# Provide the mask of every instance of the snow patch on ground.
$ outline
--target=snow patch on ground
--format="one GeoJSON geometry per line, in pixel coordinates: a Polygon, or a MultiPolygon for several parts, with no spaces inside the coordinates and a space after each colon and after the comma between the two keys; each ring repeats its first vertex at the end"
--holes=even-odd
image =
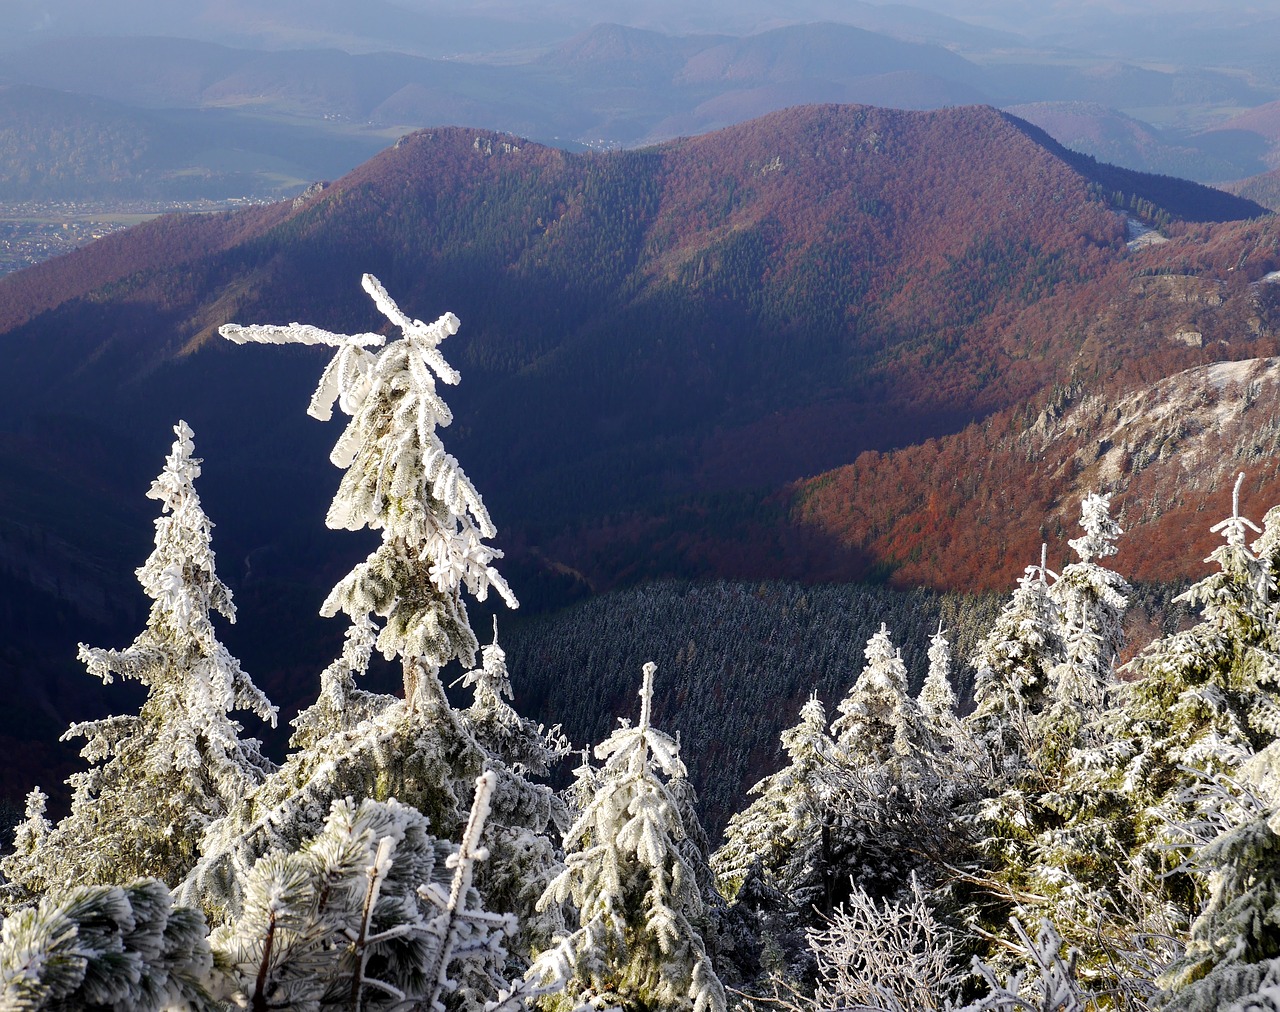
{"type": "Polygon", "coordinates": [[[1280,412],[1276,404],[1280,381],[1280,358],[1220,362],[1190,369],[1111,402],[1096,396],[1083,398],[1056,419],[1044,414],[1028,434],[1048,459],[1074,462],[1084,492],[1101,487],[1122,491],[1133,476],[1156,463],[1171,465],[1193,483],[1212,487],[1229,472],[1250,464],[1256,456],[1255,448],[1280,433],[1280,412]],[[1048,448],[1054,443],[1063,448],[1056,454],[1048,448]]]}
{"type": "Polygon", "coordinates": [[[1169,239],[1137,219],[1131,217],[1126,219],[1127,248],[1132,252],[1151,246],[1166,243],[1169,239]]]}
{"type": "Polygon", "coordinates": [[[1230,384],[1242,384],[1247,380],[1260,377],[1254,374],[1261,372],[1267,374],[1268,378],[1273,378],[1280,360],[1272,359],[1251,359],[1236,361],[1220,362],[1190,370],[1174,377],[1175,380],[1184,377],[1192,376],[1196,373],[1201,373],[1207,383],[1211,383],[1220,391],[1230,384]]]}

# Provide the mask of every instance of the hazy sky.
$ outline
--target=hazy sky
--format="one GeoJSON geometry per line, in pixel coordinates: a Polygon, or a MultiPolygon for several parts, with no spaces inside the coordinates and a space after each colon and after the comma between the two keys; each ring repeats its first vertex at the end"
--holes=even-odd
{"type": "MultiPolygon", "coordinates": [[[[421,14],[525,24],[539,23],[564,24],[611,20],[643,23],[736,29],[746,22],[763,20],[838,20],[881,5],[858,0],[696,0],[649,0],[643,4],[628,0],[366,0],[358,4],[335,0],[57,0],[0,0],[0,23],[33,29],[40,27],[73,30],[77,25],[96,32],[114,24],[125,33],[172,29],[185,24],[192,31],[218,31],[237,24],[250,31],[256,20],[285,18],[300,23],[345,20],[362,9],[376,16],[378,8],[393,7],[421,14]]],[[[914,6],[966,20],[1012,28],[1120,16],[1167,18],[1172,14],[1206,13],[1230,19],[1255,19],[1259,16],[1280,16],[1279,0],[1038,0],[913,0],[908,4],[893,4],[888,7],[914,6]]]]}
{"type": "Polygon", "coordinates": [[[1223,33],[1238,32],[1242,64],[1256,66],[1270,57],[1280,63],[1280,0],[920,0],[884,5],[858,0],[561,0],[275,0],[0,0],[0,50],[53,35],[80,34],[171,35],[259,48],[338,48],[356,52],[395,48],[425,56],[465,56],[545,50],[598,22],[618,22],[675,34],[708,33],[747,34],[796,22],[839,21],[879,31],[965,46],[964,25],[948,39],[947,17],[1018,36],[1009,43],[1096,53],[1107,56],[1183,63],[1196,61],[1198,40],[1205,38],[1204,64],[1231,65],[1238,40],[1223,33]]]}

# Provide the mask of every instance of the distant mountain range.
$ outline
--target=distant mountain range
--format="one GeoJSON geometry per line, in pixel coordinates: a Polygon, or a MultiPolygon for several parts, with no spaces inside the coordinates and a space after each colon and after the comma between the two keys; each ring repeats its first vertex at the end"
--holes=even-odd
{"type": "MultiPolygon", "coordinates": [[[[312,617],[326,586],[369,546],[321,525],[337,476],[326,455],[338,432],[303,415],[325,358],[299,349],[239,349],[213,337],[220,323],[305,321],[343,332],[379,325],[357,281],[368,270],[415,316],[457,312],[463,329],[443,350],[464,378],[446,393],[458,421],[443,437],[491,506],[515,589],[531,608],[644,578],[663,575],[919,581],[941,588],[995,587],[1019,571],[1038,540],[1071,530],[1074,496],[1098,483],[1124,493],[1127,519],[1220,518],[1231,464],[1171,482],[1191,443],[1149,419],[1156,403],[1246,405],[1265,415],[1267,366],[1204,372],[1213,362],[1276,356],[1280,324],[1280,224],[1256,204],[1192,183],[1118,169],[1066,151],[1037,128],[987,107],[915,112],[831,105],[794,108],[711,134],[630,152],[573,154],[491,131],[456,128],[415,133],[333,184],[304,198],[234,213],[161,218],[0,282],[0,612],[11,631],[0,653],[0,684],[25,699],[53,725],[79,709],[74,641],[132,635],[143,605],[131,578],[152,533],[146,490],[180,417],[193,425],[221,570],[241,599],[243,622],[227,639],[269,693],[287,703],[305,694],[340,635],[312,617]],[[1129,242],[1138,225],[1159,227],[1169,241],[1141,246],[1129,242]]],[[[1270,451],[1201,411],[1194,459],[1264,460],[1270,451]]],[[[1169,578],[1190,555],[1155,541],[1140,572],[1169,578]]]]}
{"type": "Polygon", "coordinates": [[[111,100],[26,85],[0,85],[0,202],[53,200],[83,202],[107,198],[181,201],[190,199],[273,198],[293,194],[314,180],[343,174],[350,165],[365,160],[386,145],[382,138],[340,133],[303,122],[286,123],[217,109],[191,111],[135,107],[111,100]]]}
{"type": "MultiPolygon", "coordinates": [[[[444,33],[452,23],[440,13],[400,11],[402,44],[324,46],[331,33],[299,34],[298,48],[262,49],[262,43],[227,45],[213,25],[236,21],[238,8],[207,12],[203,29],[179,17],[155,17],[155,31],[169,27],[174,37],[92,34],[93,18],[85,19],[85,35],[21,33],[0,49],[0,148],[0,200],[29,197],[82,198],[88,193],[217,197],[295,194],[309,182],[341,175],[408,130],[462,124],[509,132],[566,149],[636,147],[724,127],[791,106],[818,103],[868,104],[920,110],[976,104],[1011,107],[1073,149],[1128,167],[1215,182],[1244,179],[1274,168],[1279,146],[1266,109],[1280,97],[1280,83],[1260,72],[1247,75],[1188,63],[1154,68],[1104,58],[1035,49],[1029,43],[923,11],[865,4],[830,11],[833,21],[763,26],[752,34],[680,33],[605,23],[562,36],[503,53],[442,54],[413,45],[431,23],[444,33]],[[1167,123],[1159,130],[1137,114],[1167,123]]],[[[281,4],[255,21],[262,31],[276,19],[338,17],[281,4]]],[[[382,4],[365,25],[377,35],[384,14],[392,24],[397,5],[382,4]]]]}
{"type": "Polygon", "coordinates": [[[1259,175],[1275,167],[1280,156],[1280,131],[1275,130],[1276,104],[1272,102],[1206,130],[1170,134],[1098,102],[1041,102],[1008,106],[1006,111],[1037,125],[1067,147],[1106,162],[1149,172],[1223,184],[1259,175]]]}

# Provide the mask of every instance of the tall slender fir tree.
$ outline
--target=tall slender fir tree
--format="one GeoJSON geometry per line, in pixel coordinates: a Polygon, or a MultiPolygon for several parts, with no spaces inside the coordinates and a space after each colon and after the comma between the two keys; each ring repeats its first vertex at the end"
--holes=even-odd
{"type": "Polygon", "coordinates": [[[249,710],[274,725],[277,712],[218,639],[210,615],[215,611],[233,622],[235,615],[231,592],[215,573],[211,528],[193,484],[201,472],[188,425],[178,422],[171,451],[147,495],[161,503],[162,515],[156,520],[155,549],[136,573],[152,604],[145,630],[125,650],[80,647],[80,657],[90,672],[109,684],[116,675],[142,683],[149,693],[138,716],[119,716],[73,725],[63,738],[87,738],[82,754],[94,766],[70,779],[74,792],[71,813],[37,843],[26,840],[26,854],[15,854],[3,863],[4,874],[32,895],[81,883],[119,884],[150,875],[175,885],[195,863],[201,833],[242,797],[252,792],[274,768],[253,739],[241,739],[242,726],[227,715],[234,709],[249,710]]]}

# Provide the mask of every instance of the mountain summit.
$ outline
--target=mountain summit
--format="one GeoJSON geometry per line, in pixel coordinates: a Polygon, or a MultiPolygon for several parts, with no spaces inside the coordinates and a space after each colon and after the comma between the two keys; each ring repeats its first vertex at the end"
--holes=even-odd
{"type": "MultiPolygon", "coordinates": [[[[225,558],[242,562],[227,578],[296,590],[330,564],[313,531],[335,481],[319,429],[296,416],[316,370],[306,354],[243,356],[209,337],[225,322],[310,320],[338,332],[378,326],[357,286],[372,271],[418,316],[453,310],[462,321],[453,356],[462,374],[449,444],[484,495],[507,540],[514,588],[576,575],[597,587],[659,573],[854,578],[879,569],[874,539],[847,539],[837,527],[792,522],[790,483],[858,460],[949,436],[990,419],[1030,423],[1060,389],[1126,389],[1217,360],[1275,355],[1277,318],[1266,277],[1280,268],[1280,227],[1255,204],[1190,183],[1133,173],[1068,154],[1035,128],[984,106],[909,113],[862,106],[797,107],[711,134],[629,152],[572,154],[493,132],[454,128],[413,133],[350,174],[298,200],[231,214],[163,218],[0,281],[0,457],[5,471],[0,541],[6,608],[20,610],[38,593],[106,621],[129,600],[128,578],[150,526],[131,504],[176,417],[202,433],[207,503],[225,558]],[[1132,229],[1159,227],[1167,243],[1130,248],[1132,229]]],[[[950,459],[961,473],[979,466],[959,448],[950,459]]],[[[904,490],[920,476],[899,471],[904,490]]]]}

